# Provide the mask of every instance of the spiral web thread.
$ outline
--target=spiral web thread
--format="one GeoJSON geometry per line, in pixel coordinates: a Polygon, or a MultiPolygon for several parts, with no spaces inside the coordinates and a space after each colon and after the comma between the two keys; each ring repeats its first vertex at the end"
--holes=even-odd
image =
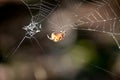
{"type": "MultiPolygon", "coordinates": [[[[120,22],[120,6],[119,2],[120,4],[119,0],[99,0],[101,1],[95,0],[91,0],[90,2],[86,0],[84,0],[80,3],[86,3],[97,7],[97,8],[90,11],[86,14],[82,16],[77,16],[78,19],[77,22],[76,22],[72,24],[69,25],[72,27],[74,28],[72,29],[77,29],[91,31],[99,32],[107,34],[111,36],[112,36],[112,37],[120,50],[120,44],[117,38],[115,37],[120,36],[120,26],[119,28],[120,22]],[[81,26],[85,25],[88,27],[83,27],[81,26]]],[[[79,8],[78,7],[78,6],[76,6],[77,8],[77,12],[79,8]]],[[[80,15],[76,13],[75,13],[75,15],[80,15]]]]}

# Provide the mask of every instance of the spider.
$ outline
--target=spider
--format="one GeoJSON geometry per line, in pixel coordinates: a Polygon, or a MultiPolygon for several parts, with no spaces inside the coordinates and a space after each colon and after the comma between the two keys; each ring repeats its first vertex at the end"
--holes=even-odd
{"type": "Polygon", "coordinates": [[[61,31],[58,33],[53,33],[55,32],[51,33],[51,36],[48,36],[47,34],[48,39],[49,39],[55,42],[59,42],[64,39],[65,35],[65,31],[61,31]]]}

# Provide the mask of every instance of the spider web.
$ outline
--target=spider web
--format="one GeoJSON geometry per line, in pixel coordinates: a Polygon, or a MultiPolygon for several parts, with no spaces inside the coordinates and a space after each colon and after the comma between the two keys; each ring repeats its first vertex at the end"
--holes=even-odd
{"type": "Polygon", "coordinates": [[[8,55],[7,57],[9,57],[15,54],[18,49],[26,38],[30,39],[34,39],[40,48],[41,49],[43,50],[37,38],[33,36],[36,34],[40,32],[41,32],[42,27],[40,26],[42,26],[42,22],[46,19],[47,19],[47,17],[51,15],[54,10],[58,7],[59,3],[59,1],[55,0],[50,1],[44,0],[40,0],[36,2],[33,4],[29,4],[23,0],[19,0],[22,1],[25,6],[26,4],[26,6],[28,9],[31,16],[31,21],[28,25],[23,27],[22,29],[26,31],[25,35],[18,45],[13,52],[13,53],[8,55]]]}
{"type": "MultiPolygon", "coordinates": [[[[114,2],[111,0],[104,0],[100,1],[94,0],[89,1],[85,0],[81,0],[81,2],[80,1],[76,1],[81,3],[79,5],[73,5],[73,2],[72,5],[78,10],[73,11],[73,15],[75,15],[76,21],[68,25],[62,25],[64,26],[68,26],[72,28],[73,29],[78,29],[82,30],[93,31],[105,33],[111,35],[112,37],[115,41],[119,48],[120,48],[120,45],[117,39],[116,40],[116,36],[119,36],[120,34],[119,32],[115,31],[117,28],[119,21],[119,12],[118,12],[120,9],[119,1],[117,0],[114,1],[114,2]],[[88,14],[83,15],[79,16],[79,11],[82,6],[85,2],[86,3],[95,7],[95,9],[90,10],[88,14]],[[91,25],[88,27],[80,27],[84,25],[91,25]],[[116,10],[112,7],[115,6],[116,10]]],[[[41,24],[46,18],[49,22],[49,23],[53,24],[57,26],[58,26],[57,24],[51,21],[47,18],[52,12],[53,11],[55,10],[58,5],[57,5],[53,3],[49,3],[53,1],[48,2],[44,0],[45,1],[40,0],[42,1],[35,3],[37,4],[27,4],[26,2],[22,1],[28,8],[31,15],[31,20],[30,24],[22,28],[27,32],[23,38],[20,42],[19,44],[12,54],[10,54],[10,56],[14,54],[18,49],[22,43],[26,38],[31,39],[31,38],[35,39],[35,40],[40,47],[40,44],[38,40],[33,36],[41,31],[41,24]],[[37,10],[37,14],[34,15],[32,11],[33,10],[37,10]]],[[[92,64],[89,64],[92,66],[96,68],[104,71],[115,76],[120,77],[113,73],[96,65],[92,64]]],[[[73,0],[69,0],[71,1],[73,0]]]]}
{"type": "Polygon", "coordinates": [[[92,0],[90,1],[86,0],[82,0],[80,7],[79,8],[76,4],[75,6],[75,10],[78,12],[72,14],[76,18],[76,22],[69,26],[73,27],[73,29],[77,29],[91,31],[99,32],[107,34],[111,36],[112,36],[112,37],[117,45],[120,50],[120,45],[119,40],[115,37],[120,36],[120,29],[119,31],[120,27],[119,29],[120,19],[119,20],[120,16],[120,7],[119,2],[120,4],[119,0],[113,0],[115,1],[109,0],[92,0]],[[81,6],[84,4],[86,3],[90,6],[92,6],[90,10],[87,11],[89,12],[85,12],[83,16],[82,14],[80,17],[80,13],[77,13],[82,11],[79,10],[81,9],[84,9],[84,6],[81,6]],[[82,27],[83,26],[85,27],[82,27]]]}

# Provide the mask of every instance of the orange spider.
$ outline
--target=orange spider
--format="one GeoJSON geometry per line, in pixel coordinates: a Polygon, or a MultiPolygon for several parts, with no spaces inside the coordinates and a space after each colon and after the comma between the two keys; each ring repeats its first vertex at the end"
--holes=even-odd
{"type": "Polygon", "coordinates": [[[58,33],[54,33],[54,31],[51,35],[51,36],[50,38],[47,34],[47,37],[51,40],[55,42],[58,42],[64,39],[65,35],[65,31],[61,31],[58,33]]]}

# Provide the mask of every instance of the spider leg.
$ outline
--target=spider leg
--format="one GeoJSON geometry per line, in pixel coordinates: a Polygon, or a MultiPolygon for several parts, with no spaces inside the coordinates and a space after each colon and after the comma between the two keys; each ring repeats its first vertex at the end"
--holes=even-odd
{"type": "Polygon", "coordinates": [[[48,34],[47,37],[48,39],[52,40],[52,39],[48,34]]]}

